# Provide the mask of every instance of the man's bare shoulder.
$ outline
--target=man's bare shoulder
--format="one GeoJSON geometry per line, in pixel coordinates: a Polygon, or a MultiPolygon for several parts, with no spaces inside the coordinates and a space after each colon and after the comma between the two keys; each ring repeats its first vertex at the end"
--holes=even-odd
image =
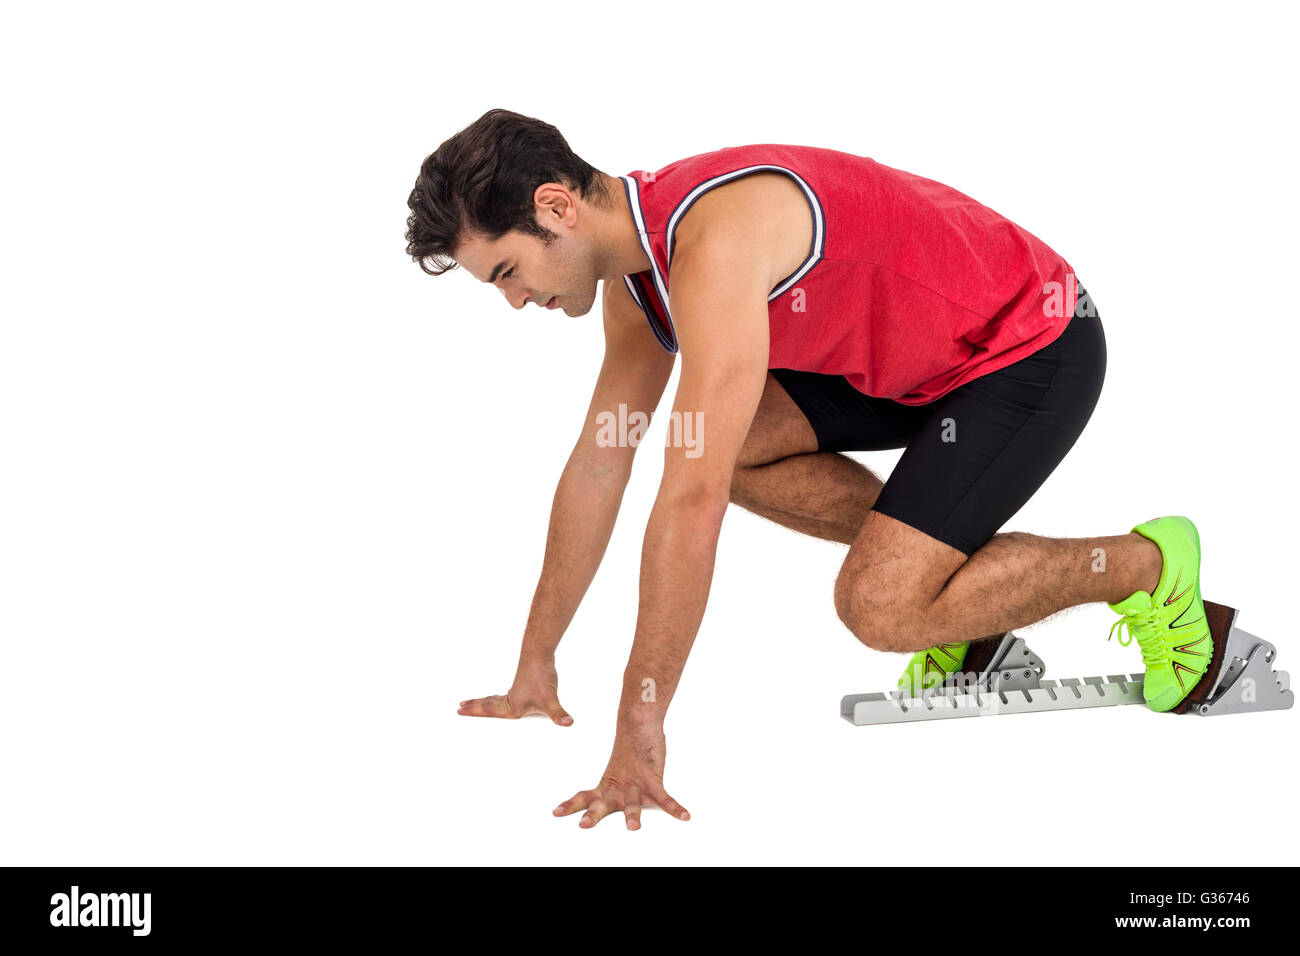
{"type": "Polygon", "coordinates": [[[714,250],[732,248],[746,259],[760,258],[768,262],[772,287],[798,269],[806,258],[812,245],[814,225],[809,201],[802,189],[789,175],[777,172],[760,172],[746,175],[711,189],[693,203],[677,225],[673,238],[672,258],[676,259],[680,251],[707,244],[714,250]]]}

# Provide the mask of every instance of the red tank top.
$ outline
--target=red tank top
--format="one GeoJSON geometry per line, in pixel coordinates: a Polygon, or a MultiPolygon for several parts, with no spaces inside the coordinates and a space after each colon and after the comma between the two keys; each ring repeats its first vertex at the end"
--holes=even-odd
{"type": "Polygon", "coordinates": [[[678,351],[669,307],[669,273],[676,225],[695,200],[709,190],[746,174],[773,170],[790,176],[805,192],[813,218],[813,242],[805,261],[769,293],[770,367],[843,375],[860,392],[915,406],[931,402],[969,380],[1005,367],[1045,346],[1060,336],[1075,310],[1076,284],[1070,265],[1039,239],[999,214],[948,186],[848,153],[806,146],[764,144],[725,148],[679,160],[653,172],[636,170],[622,177],[643,248],[652,261],[652,269],[623,278],[663,348],[678,351]]]}

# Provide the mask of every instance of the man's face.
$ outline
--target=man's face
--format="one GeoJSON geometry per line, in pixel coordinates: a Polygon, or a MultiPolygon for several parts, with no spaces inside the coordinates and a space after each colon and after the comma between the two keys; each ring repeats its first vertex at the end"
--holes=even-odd
{"type": "Polygon", "coordinates": [[[495,241],[474,234],[463,240],[456,249],[455,260],[479,280],[496,285],[514,308],[518,309],[529,303],[561,309],[569,316],[580,316],[589,312],[596,298],[598,278],[594,273],[584,240],[563,219],[553,215],[538,217],[556,237],[547,244],[539,238],[513,230],[495,241]]]}

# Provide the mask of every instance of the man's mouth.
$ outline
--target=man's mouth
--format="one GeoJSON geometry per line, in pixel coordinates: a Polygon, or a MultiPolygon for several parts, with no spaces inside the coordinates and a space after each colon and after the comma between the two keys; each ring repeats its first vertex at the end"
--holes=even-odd
{"type": "Polygon", "coordinates": [[[551,300],[546,303],[545,308],[550,309],[554,309],[555,307],[556,300],[559,296],[553,296],[551,300]]]}

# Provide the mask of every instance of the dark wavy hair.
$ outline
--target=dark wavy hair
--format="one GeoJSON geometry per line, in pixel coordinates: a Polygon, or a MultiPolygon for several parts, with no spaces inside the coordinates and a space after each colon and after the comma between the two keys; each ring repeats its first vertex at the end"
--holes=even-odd
{"type": "Polygon", "coordinates": [[[559,130],[545,122],[502,109],[493,109],[440,145],[423,163],[408,202],[406,251],[429,275],[440,275],[457,266],[451,254],[467,230],[496,240],[513,229],[549,242],[556,236],[537,223],[533,196],[539,184],[558,181],[599,205],[609,197],[599,171],[572,152],[559,130]]]}

